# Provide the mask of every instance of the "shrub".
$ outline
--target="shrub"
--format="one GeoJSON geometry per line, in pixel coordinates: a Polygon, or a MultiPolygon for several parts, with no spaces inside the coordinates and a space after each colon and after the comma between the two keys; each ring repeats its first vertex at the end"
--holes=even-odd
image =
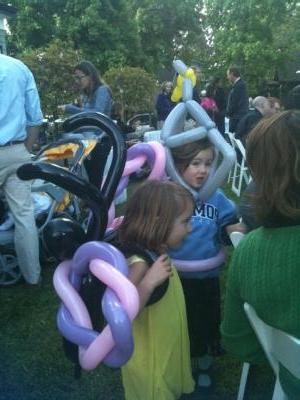
{"type": "Polygon", "coordinates": [[[112,68],[107,71],[103,77],[112,90],[114,103],[117,105],[118,111],[121,115],[123,120],[127,120],[135,114],[142,113],[148,113],[153,112],[155,95],[158,89],[156,81],[154,77],[141,68],[129,67],[125,67],[121,68],[112,68]]]}

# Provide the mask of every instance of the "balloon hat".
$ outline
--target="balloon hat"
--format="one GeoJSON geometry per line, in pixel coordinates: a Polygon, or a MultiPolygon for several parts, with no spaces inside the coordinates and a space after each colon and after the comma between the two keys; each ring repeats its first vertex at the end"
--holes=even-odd
{"type": "Polygon", "coordinates": [[[236,157],[234,149],[228,144],[217,129],[215,124],[201,106],[201,105],[192,99],[193,95],[193,82],[187,73],[188,69],[186,65],[180,60],[174,60],[173,65],[174,69],[183,77],[182,90],[182,102],[177,104],[165,121],[161,134],[161,138],[166,150],[166,170],[171,179],[185,187],[192,193],[196,201],[203,202],[209,198],[225,180],[234,162],[236,157]],[[209,177],[202,187],[198,190],[193,188],[185,182],[175,167],[171,149],[192,142],[205,138],[206,136],[216,149],[217,153],[221,153],[222,157],[221,163],[217,166],[218,158],[216,155],[209,177]],[[196,127],[183,132],[183,127],[188,113],[196,122],[196,127]]]}

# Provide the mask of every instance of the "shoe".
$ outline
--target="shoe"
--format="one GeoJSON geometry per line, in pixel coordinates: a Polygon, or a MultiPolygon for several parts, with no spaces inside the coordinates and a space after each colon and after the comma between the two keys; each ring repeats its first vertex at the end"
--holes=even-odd
{"type": "Polygon", "coordinates": [[[200,373],[198,377],[197,383],[198,387],[208,388],[209,387],[212,385],[212,381],[209,375],[204,373],[200,373]]]}
{"type": "Polygon", "coordinates": [[[41,275],[36,283],[32,283],[26,282],[27,285],[31,287],[35,287],[40,288],[42,285],[42,278],[41,275]]]}
{"type": "Polygon", "coordinates": [[[202,395],[211,395],[214,391],[215,386],[213,381],[210,375],[209,374],[200,372],[200,373],[197,380],[197,388],[196,390],[197,394],[202,395]]]}

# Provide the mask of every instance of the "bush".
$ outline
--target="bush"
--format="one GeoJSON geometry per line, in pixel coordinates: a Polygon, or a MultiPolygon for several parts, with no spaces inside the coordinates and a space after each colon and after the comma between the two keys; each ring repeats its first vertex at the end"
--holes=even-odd
{"type": "Polygon", "coordinates": [[[114,102],[118,109],[120,116],[123,121],[127,120],[137,113],[149,113],[153,112],[155,95],[158,89],[157,83],[154,77],[141,68],[127,67],[121,68],[112,68],[107,71],[103,77],[112,90],[114,102]]]}

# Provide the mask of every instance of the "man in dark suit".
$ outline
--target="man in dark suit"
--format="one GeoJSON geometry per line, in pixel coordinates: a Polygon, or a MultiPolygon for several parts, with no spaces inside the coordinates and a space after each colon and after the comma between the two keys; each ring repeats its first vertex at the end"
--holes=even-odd
{"type": "Polygon", "coordinates": [[[245,82],[241,79],[239,69],[234,66],[230,66],[227,71],[227,78],[233,85],[230,91],[228,98],[226,113],[229,119],[229,131],[233,133],[236,131],[237,124],[244,115],[248,112],[249,108],[249,100],[248,96],[247,89],[245,82]]]}

